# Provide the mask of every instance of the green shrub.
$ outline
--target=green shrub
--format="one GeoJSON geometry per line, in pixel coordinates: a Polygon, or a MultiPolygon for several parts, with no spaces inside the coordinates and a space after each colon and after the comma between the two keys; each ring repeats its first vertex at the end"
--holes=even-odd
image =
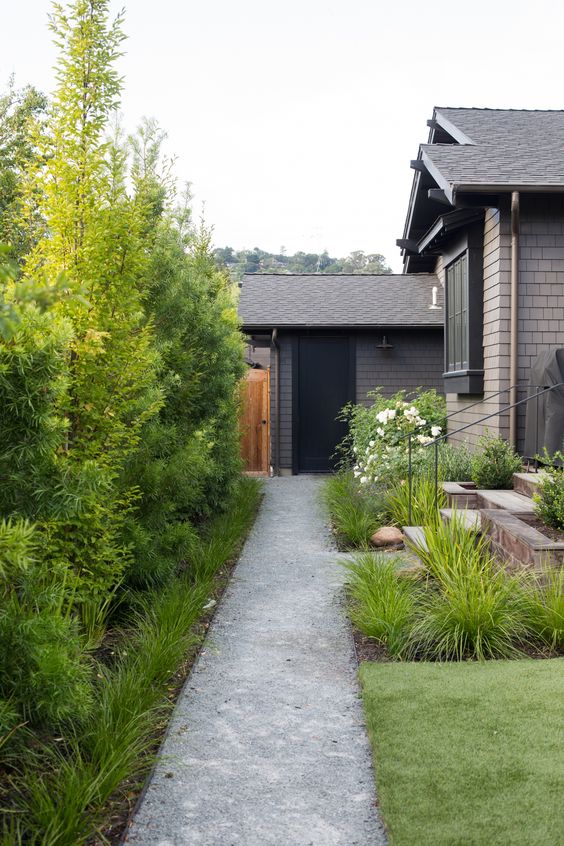
{"type": "Polygon", "coordinates": [[[386,514],[393,523],[399,526],[413,525],[418,526],[424,526],[435,523],[439,515],[439,509],[445,507],[446,501],[444,490],[440,484],[436,488],[434,478],[427,475],[414,475],[412,479],[411,494],[411,522],[409,511],[409,485],[407,480],[403,480],[393,486],[385,496],[384,501],[384,506],[386,514]]]}
{"type": "Polygon", "coordinates": [[[472,478],[478,489],[508,489],[512,487],[513,481],[513,474],[523,468],[521,459],[514,449],[507,441],[500,437],[496,437],[486,434],[480,438],[477,449],[472,458],[472,478]]]}
{"type": "Polygon", "coordinates": [[[51,730],[70,721],[79,721],[87,715],[90,705],[90,669],[84,659],[75,620],[60,614],[64,598],[60,579],[50,572],[41,558],[40,537],[35,529],[24,521],[1,521],[0,526],[0,667],[0,698],[10,701],[11,708],[19,713],[21,722],[51,730]]]}
{"type": "Polygon", "coordinates": [[[524,594],[527,626],[531,633],[552,649],[564,649],[564,569],[560,567],[547,567],[533,576],[533,584],[528,586],[524,594]]]}
{"type": "MultiPolygon", "coordinates": [[[[472,454],[465,444],[458,445],[443,443],[439,449],[439,474],[441,481],[447,482],[458,481],[470,481],[472,478],[472,454]]],[[[427,452],[432,453],[431,448],[427,452]]]]}
{"type": "Polygon", "coordinates": [[[475,533],[466,528],[460,515],[454,514],[449,522],[438,521],[425,528],[426,549],[418,548],[417,553],[431,574],[433,581],[422,599],[419,618],[414,628],[413,637],[414,649],[427,657],[439,660],[483,659],[509,656],[517,653],[516,643],[523,639],[526,633],[525,616],[519,583],[496,565],[484,537],[476,538],[475,533]]]}
{"type": "Polygon", "coordinates": [[[22,760],[14,783],[17,788],[13,818],[19,821],[19,837],[13,842],[76,844],[99,838],[101,825],[112,809],[103,806],[113,797],[118,799],[140,780],[151,766],[155,749],[155,728],[161,727],[171,707],[170,697],[171,679],[195,644],[194,627],[214,587],[214,578],[219,568],[235,554],[254,518],[260,495],[260,486],[255,479],[243,479],[234,489],[225,512],[210,524],[201,545],[197,572],[190,568],[177,576],[164,588],[137,596],[137,609],[132,615],[128,639],[116,645],[116,660],[112,666],[97,666],[97,682],[92,710],[87,718],[75,724],[62,746],[54,745],[39,747],[34,757],[22,760]]]}
{"type": "Polygon", "coordinates": [[[351,472],[341,471],[325,481],[322,496],[330,514],[331,520],[339,536],[343,538],[346,543],[354,547],[368,546],[371,537],[382,524],[383,518],[381,497],[376,493],[365,493],[359,490],[351,472]]]}
{"type": "Polygon", "coordinates": [[[410,579],[398,577],[398,561],[388,555],[366,553],[345,564],[347,571],[347,590],[352,601],[350,612],[352,621],[363,634],[385,645],[392,656],[401,657],[407,649],[414,619],[418,589],[410,579]]]}
{"type": "Polygon", "coordinates": [[[536,513],[547,525],[564,530],[564,453],[560,452],[551,457],[546,453],[543,459],[544,467],[544,474],[541,478],[537,491],[534,496],[536,513]]]}

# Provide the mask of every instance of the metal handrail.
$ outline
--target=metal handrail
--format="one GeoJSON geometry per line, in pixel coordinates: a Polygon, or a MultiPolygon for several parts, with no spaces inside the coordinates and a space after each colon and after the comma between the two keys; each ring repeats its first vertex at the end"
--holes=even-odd
{"type": "MultiPolygon", "coordinates": [[[[484,396],[472,403],[459,409],[453,411],[441,418],[445,423],[456,415],[460,414],[499,396],[504,393],[509,392],[514,389],[535,388],[541,388],[544,386],[532,385],[525,385],[518,383],[508,387],[489,395],[484,396]]],[[[411,436],[416,434],[424,429],[428,426],[428,421],[408,433],[404,433],[397,441],[395,445],[399,444],[411,436]]]]}
{"type": "MultiPolygon", "coordinates": [[[[438,448],[440,443],[451,437],[472,427],[480,424],[494,417],[499,416],[509,410],[527,403],[533,399],[537,398],[537,418],[538,416],[538,397],[564,386],[564,381],[551,386],[545,387],[536,393],[488,414],[457,429],[450,433],[446,433],[421,446],[426,448],[432,446],[435,448],[435,460],[434,464],[435,478],[435,507],[438,507],[438,448]]],[[[409,433],[408,448],[408,520],[411,525],[412,507],[412,435],[415,433],[409,433]]],[[[537,421],[537,438],[538,436],[538,419],[537,421]]],[[[538,386],[527,386],[530,387],[540,387],[538,386]]]]}

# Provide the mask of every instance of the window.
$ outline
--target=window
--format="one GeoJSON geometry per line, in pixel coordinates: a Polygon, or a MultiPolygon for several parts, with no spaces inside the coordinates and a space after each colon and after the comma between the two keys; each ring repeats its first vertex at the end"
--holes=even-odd
{"type": "Polygon", "coordinates": [[[445,393],[474,395],[483,393],[483,227],[480,222],[469,228],[457,238],[445,244],[442,253],[445,270],[445,370],[444,375],[445,393]]]}
{"type": "Polygon", "coordinates": [[[448,316],[446,339],[447,351],[446,359],[448,372],[467,371],[469,367],[468,356],[469,343],[468,298],[468,256],[465,252],[449,265],[446,270],[446,293],[448,316]]]}

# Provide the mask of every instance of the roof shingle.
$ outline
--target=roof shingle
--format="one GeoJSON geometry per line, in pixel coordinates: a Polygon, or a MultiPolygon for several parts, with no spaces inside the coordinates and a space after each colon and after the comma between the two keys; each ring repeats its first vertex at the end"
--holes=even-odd
{"type": "Polygon", "coordinates": [[[427,158],[450,188],[458,186],[531,186],[564,187],[564,111],[540,111],[449,108],[435,108],[435,118],[439,124],[451,125],[466,138],[469,143],[453,144],[428,144],[420,146],[423,158],[427,158]]]}
{"type": "Polygon", "coordinates": [[[300,275],[278,274],[246,274],[243,278],[239,306],[239,315],[244,327],[253,328],[293,327],[384,326],[441,326],[443,321],[442,289],[436,276],[431,274],[385,275],[306,274],[300,275]],[[441,309],[431,309],[433,286],[438,287],[438,302],[441,309]]]}

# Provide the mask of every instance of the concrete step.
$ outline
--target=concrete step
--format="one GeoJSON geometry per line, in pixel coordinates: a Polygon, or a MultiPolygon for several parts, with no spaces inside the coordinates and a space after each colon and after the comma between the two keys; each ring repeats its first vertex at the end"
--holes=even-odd
{"type": "Polygon", "coordinates": [[[409,545],[417,551],[417,548],[424,550],[427,550],[427,544],[425,538],[424,528],[419,526],[404,526],[402,530],[404,534],[405,538],[409,545]]]}
{"type": "Polygon", "coordinates": [[[531,498],[533,494],[537,492],[541,480],[546,477],[546,473],[541,470],[538,472],[529,472],[515,473],[513,476],[513,483],[514,491],[531,498]]]}
{"type": "Polygon", "coordinates": [[[481,517],[479,511],[472,509],[461,509],[445,508],[440,511],[443,520],[446,522],[450,521],[454,513],[455,513],[460,520],[462,520],[466,528],[479,534],[481,527],[481,517]]]}
{"type": "Polygon", "coordinates": [[[499,509],[504,510],[512,514],[527,513],[532,513],[534,510],[534,503],[529,497],[511,490],[476,490],[477,506],[479,510],[488,509],[499,509]]]}

